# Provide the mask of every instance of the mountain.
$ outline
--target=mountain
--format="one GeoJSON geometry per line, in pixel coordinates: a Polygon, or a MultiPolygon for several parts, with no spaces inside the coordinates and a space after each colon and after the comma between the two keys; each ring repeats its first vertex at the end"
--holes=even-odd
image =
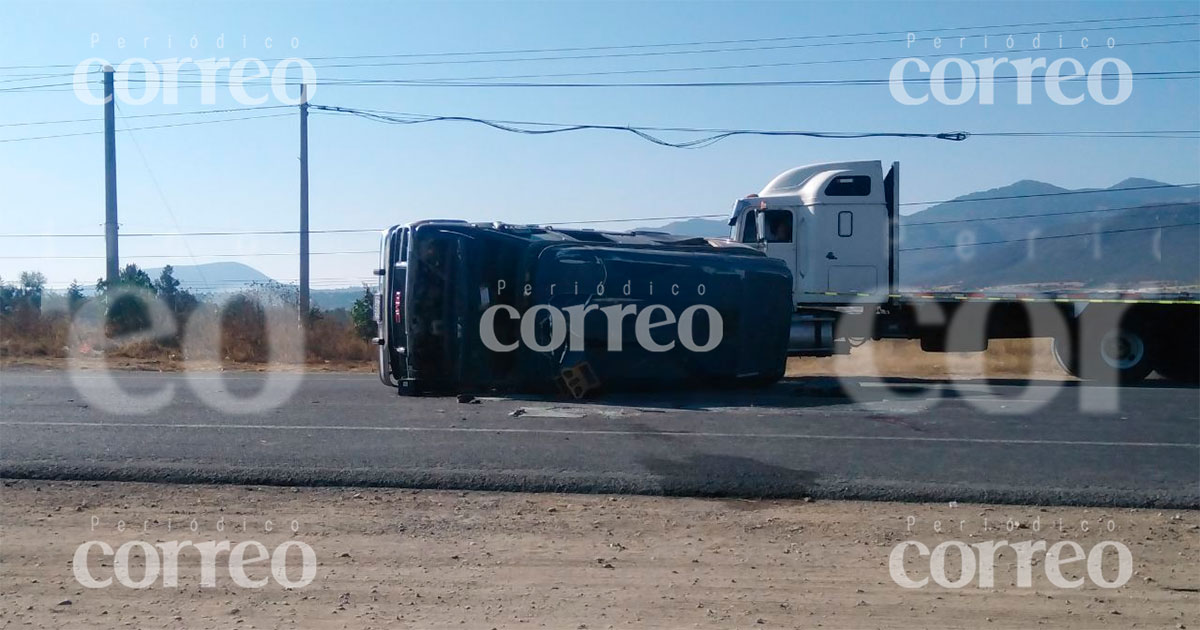
{"type": "Polygon", "coordinates": [[[1010,287],[1037,288],[1132,288],[1162,286],[1194,286],[1200,283],[1200,226],[1200,209],[1195,188],[1172,187],[1154,180],[1130,178],[1105,189],[1070,190],[1028,179],[1004,187],[966,195],[902,218],[900,233],[900,277],[903,288],[977,289],[1010,287]]]}
{"type": "Polygon", "coordinates": [[[342,308],[348,310],[356,300],[363,296],[364,290],[361,286],[352,288],[328,289],[312,289],[311,294],[311,301],[314,306],[326,311],[342,308]]]}
{"type": "MultiPolygon", "coordinates": [[[[252,283],[266,283],[272,281],[270,277],[250,266],[237,262],[216,262],[196,265],[172,265],[175,278],[179,280],[182,288],[189,291],[203,293],[217,291],[237,289],[252,283]]],[[[156,281],[161,272],[161,267],[145,270],[156,281]]]]}
{"type": "Polygon", "coordinates": [[[689,219],[688,220],[672,222],[660,227],[648,228],[637,228],[641,229],[661,231],[684,236],[727,238],[731,232],[725,220],[689,219]]]}
{"type": "MultiPolygon", "coordinates": [[[[191,266],[187,265],[173,266],[174,275],[179,280],[183,289],[199,294],[238,290],[254,284],[260,285],[273,282],[272,278],[252,267],[238,262],[218,262],[191,266]]],[[[344,288],[324,288],[311,290],[311,305],[326,311],[342,308],[349,309],[355,301],[363,295],[362,287],[348,286],[344,288]]],[[[161,267],[146,270],[152,279],[157,279],[161,272],[161,267]]],[[[295,283],[287,283],[294,291],[296,287],[295,283]]],[[[347,285],[353,285],[352,281],[347,281],[347,285]]]]}

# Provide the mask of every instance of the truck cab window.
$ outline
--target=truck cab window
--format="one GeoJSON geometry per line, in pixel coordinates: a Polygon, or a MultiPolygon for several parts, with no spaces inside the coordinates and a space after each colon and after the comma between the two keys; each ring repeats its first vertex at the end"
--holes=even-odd
{"type": "Polygon", "coordinates": [[[747,243],[755,243],[758,239],[756,221],[756,211],[750,211],[744,214],[742,232],[740,242],[747,243]]]}
{"type": "Polygon", "coordinates": [[[838,225],[837,223],[839,237],[849,237],[853,235],[853,213],[850,211],[842,211],[838,213],[838,225]]]}
{"type": "Polygon", "coordinates": [[[791,210],[770,210],[765,212],[766,239],[768,243],[791,243],[793,239],[793,218],[791,210]]]}
{"type": "Polygon", "coordinates": [[[825,190],[825,195],[830,196],[868,196],[871,192],[871,177],[864,175],[852,175],[835,177],[830,181],[825,190]]]}

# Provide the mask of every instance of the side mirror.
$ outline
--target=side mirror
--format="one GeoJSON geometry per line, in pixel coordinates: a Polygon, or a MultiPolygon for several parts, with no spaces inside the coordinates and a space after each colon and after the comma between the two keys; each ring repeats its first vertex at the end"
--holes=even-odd
{"type": "Polygon", "coordinates": [[[763,244],[767,243],[765,213],[761,212],[756,212],[754,216],[756,224],[756,229],[757,243],[763,244]]]}

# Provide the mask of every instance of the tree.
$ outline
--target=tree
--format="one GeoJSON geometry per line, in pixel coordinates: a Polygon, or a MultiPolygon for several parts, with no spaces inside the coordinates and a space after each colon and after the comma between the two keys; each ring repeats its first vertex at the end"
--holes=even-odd
{"type": "Polygon", "coordinates": [[[110,336],[120,335],[150,328],[151,324],[149,313],[142,301],[133,295],[122,295],[113,300],[109,300],[109,291],[140,289],[155,296],[155,286],[149,275],[134,264],[129,264],[121,270],[116,282],[110,285],[105,279],[98,280],[96,286],[97,294],[104,297],[107,306],[106,321],[110,336]]]}
{"type": "Polygon", "coordinates": [[[11,313],[19,296],[18,289],[14,286],[4,282],[0,278],[0,313],[11,313]]]}
{"type": "Polygon", "coordinates": [[[377,334],[376,323],[373,316],[373,294],[369,288],[364,287],[364,294],[354,301],[350,311],[351,318],[355,331],[360,338],[368,341],[377,334]]]}
{"type": "Polygon", "coordinates": [[[86,298],[83,294],[82,288],[74,279],[67,289],[66,297],[69,311],[72,316],[79,310],[86,298]]]}
{"type": "MultiPolygon", "coordinates": [[[[154,293],[155,289],[154,283],[146,272],[142,270],[135,264],[127,264],[120,272],[114,285],[127,288],[142,288],[154,293]]],[[[98,293],[105,293],[109,288],[109,284],[107,280],[103,279],[99,279],[96,284],[96,289],[98,293]]]]}
{"type": "Polygon", "coordinates": [[[168,264],[161,271],[159,279],[155,283],[157,291],[160,296],[165,296],[172,295],[179,291],[180,281],[173,276],[173,266],[168,264]]]}
{"type": "Polygon", "coordinates": [[[41,309],[42,298],[46,281],[45,276],[39,272],[34,271],[30,272],[21,272],[20,277],[21,288],[24,298],[30,306],[37,310],[41,309]]]}
{"type": "Polygon", "coordinates": [[[189,292],[180,288],[181,282],[174,277],[172,265],[166,265],[161,271],[159,279],[153,284],[159,298],[165,302],[177,319],[181,318],[189,314],[197,306],[198,300],[189,292]]]}
{"type": "Polygon", "coordinates": [[[19,277],[19,285],[14,285],[0,282],[0,313],[11,313],[22,310],[40,311],[46,280],[45,276],[39,272],[22,272],[19,277]]]}

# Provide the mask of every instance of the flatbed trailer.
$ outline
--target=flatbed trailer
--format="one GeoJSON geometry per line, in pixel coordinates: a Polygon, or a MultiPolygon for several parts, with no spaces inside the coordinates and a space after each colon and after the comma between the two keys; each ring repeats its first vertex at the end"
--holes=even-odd
{"type": "Polygon", "coordinates": [[[1200,368],[1200,295],[1184,291],[1055,291],[1020,293],[903,291],[900,287],[898,249],[900,163],[893,163],[886,175],[879,160],[811,165],[792,169],[774,178],[761,192],[736,201],[729,222],[732,240],[756,245],[770,256],[784,260],[792,272],[795,308],[788,351],[791,356],[827,356],[846,352],[865,339],[915,339],[928,352],[987,350],[989,339],[1051,337],[1056,359],[1067,372],[1080,378],[1112,382],[1136,382],[1156,370],[1166,378],[1195,382],[1200,368]]]}

